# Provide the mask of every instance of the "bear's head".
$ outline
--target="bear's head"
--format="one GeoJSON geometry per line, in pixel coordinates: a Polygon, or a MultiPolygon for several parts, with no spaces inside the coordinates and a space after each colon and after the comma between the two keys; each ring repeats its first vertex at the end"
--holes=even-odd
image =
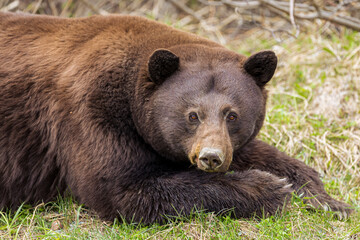
{"type": "Polygon", "coordinates": [[[135,125],[142,136],[158,153],[168,159],[179,162],[189,162],[202,170],[210,172],[222,172],[227,171],[232,161],[233,153],[243,146],[257,135],[263,123],[265,113],[266,93],[264,86],[272,77],[276,69],[277,59],[273,51],[265,51],[257,53],[247,58],[222,48],[213,48],[188,45],[190,46],[179,46],[167,49],[158,49],[151,54],[147,62],[146,72],[136,86],[136,108],[135,125]]]}

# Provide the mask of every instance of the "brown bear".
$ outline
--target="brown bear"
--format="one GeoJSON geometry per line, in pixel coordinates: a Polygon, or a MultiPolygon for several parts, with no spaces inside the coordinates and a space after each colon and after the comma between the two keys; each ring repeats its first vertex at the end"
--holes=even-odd
{"type": "Polygon", "coordinates": [[[270,51],[259,52],[247,58],[208,40],[141,17],[129,16],[93,16],[88,18],[70,19],[22,14],[0,13],[0,209],[15,207],[24,202],[35,204],[40,201],[49,201],[69,190],[78,201],[95,210],[103,219],[112,219],[120,216],[129,221],[148,223],[163,221],[165,215],[187,215],[195,208],[218,213],[230,208],[236,218],[274,213],[285,205],[292,191],[312,199],[305,200],[316,207],[328,206],[333,210],[348,214],[352,211],[347,204],[335,200],[326,193],[316,171],[261,141],[255,139],[263,123],[265,113],[266,93],[264,86],[273,76],[277,63],[276,55],[270,51]]]}

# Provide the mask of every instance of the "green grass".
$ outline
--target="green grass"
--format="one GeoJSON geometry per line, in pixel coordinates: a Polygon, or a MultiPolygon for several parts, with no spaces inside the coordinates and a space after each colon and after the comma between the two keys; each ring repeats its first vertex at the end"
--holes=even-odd
{"type": "Polygon", "coordinates": [[[32,239],[36,238],[49,239],[172,239],[297,239],[346,239],[360,235],[359,211],[345,221],[338,221],[333,213],[321,211],[309,211],[298,197],[293,196],[290,209],[280,216],[275,216],[259,219],[231,219],[228,215],[219,216],[209,213],[196,212],[187,218],[180,218],[165,225],[157,225],[146,226],[124,223],[117,220],[113,222],[103,222],[86,209],[74,202],[70,197],[46,204],[42,204],[34,208],[29,206],[23,206],[13,213],[9,212],[1,212],[0,221],[0,239],[32,239]]]}
{"type": "Polygon", "coordinates": [[[259,138],[304,162],[319,171],[327,191],[335,198],[351,204],[357,211],[346,220],[337,220],[332,213],[315,210],[309,211],[298,197],[294,196],[288,209],[284,214],[260,219],[232,219],[227,216],[217,216],[213,214],[195,213],[189,217],[178,219],[165,225],[157,225],[144,226],[125,223],[121,221],[105,222],[98,218],[94,213],[75,202],[71,197],[61,198],[54,202],[32,206],[25,205],[13,212],[6,210],[0,211],[0,239],[160,239],[360,239],[360,233],[360,73],[360,33],[344,30],[339,34],[333,33],[325,35],[313,33],[315,29],[310,29],[308,33],[303,33],[296,39],[289,39],[279,44],[262,30],[233,43],[228,47],[246,55],[267,48],[273,49],[279,57],[279,66],[273,80],[268,84],[269,96],[265,123],[259,138]]]}

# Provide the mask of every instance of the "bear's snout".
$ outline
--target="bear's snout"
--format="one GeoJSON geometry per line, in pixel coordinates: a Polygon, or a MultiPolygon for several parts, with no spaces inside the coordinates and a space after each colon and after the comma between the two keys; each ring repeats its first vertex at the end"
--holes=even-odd
{"type": "Polygon", "coordinates": [[[199,164],[201,164],[204,168],[205,170],[210,171],[215,171],[219,168],[220,168],[222,164],[223,164],[225,159],[224,154],[220,149],[215,148],[211,148],[205,147],[200,151],[199,158],[199,164]]]}
{"type": "Polygon", "coordinates": [[[231,164],[232,160],[233,151],[229,136],[225,131],[214,130],[214,128],[206,128],[212,131],[198,131],[201,132],[197,135],[189,155],[188,156],[191,163],[195,165],[201,170],[208,172],[226,172],[231,164]]]}

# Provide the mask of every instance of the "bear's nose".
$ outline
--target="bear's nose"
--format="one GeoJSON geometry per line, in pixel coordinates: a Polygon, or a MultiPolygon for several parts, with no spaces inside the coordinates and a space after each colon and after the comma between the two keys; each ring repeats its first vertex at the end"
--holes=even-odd
{"type": "Polygon", "coordinates": [[[212,148],[207,148],[207,147],[202,149],[199,155],[199,160],[202,165],[207,169],[210,170],[214,170],[219,167],[221,166],[224,161],[224,155],[220,149],[212,148]]]}

